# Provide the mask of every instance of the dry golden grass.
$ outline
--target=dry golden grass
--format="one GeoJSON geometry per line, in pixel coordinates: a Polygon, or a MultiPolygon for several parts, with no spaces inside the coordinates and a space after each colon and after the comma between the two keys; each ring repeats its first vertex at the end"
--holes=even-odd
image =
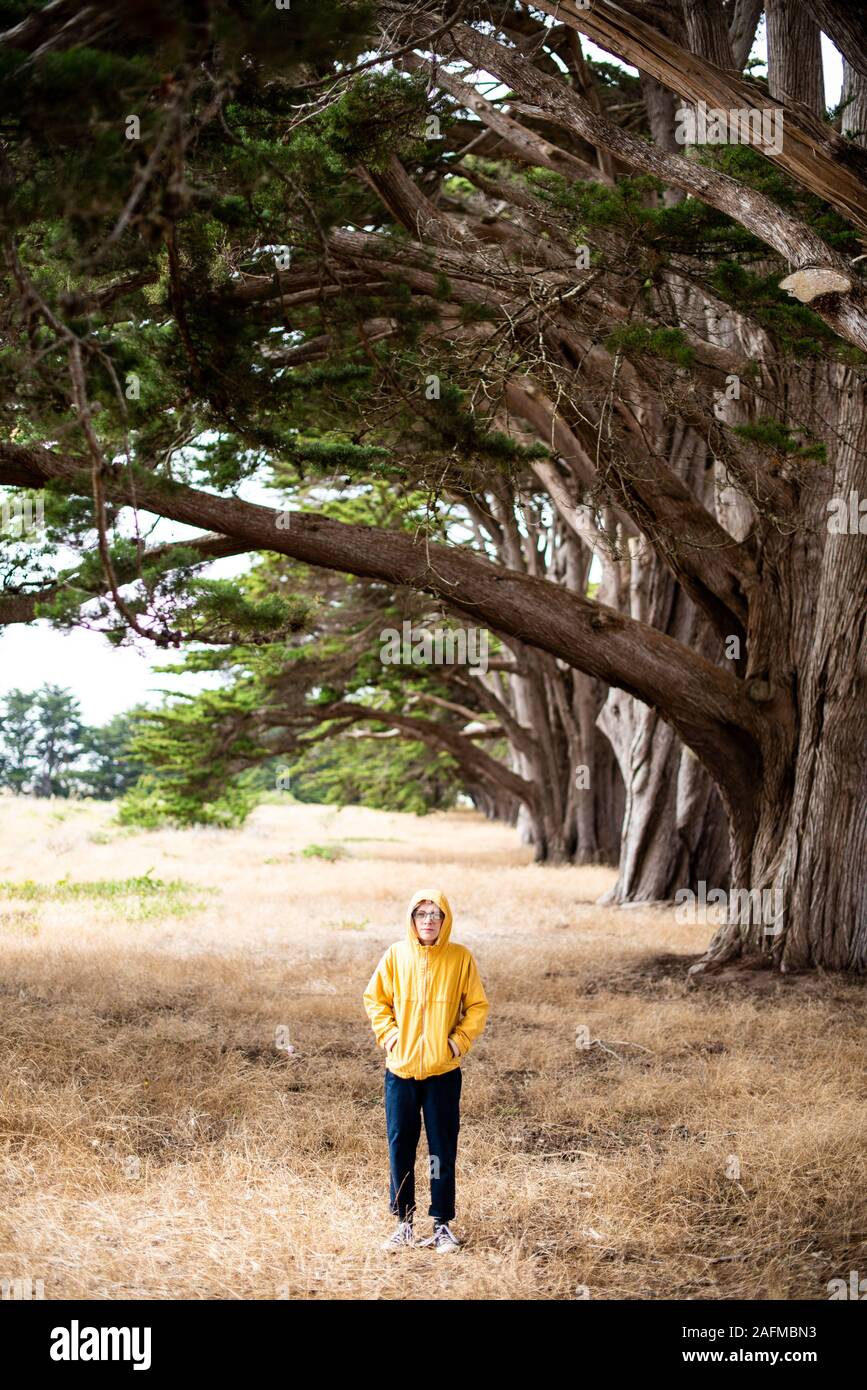
{"type": "MultiPolygon", "coordinates": [[[[19,802],[0,798],[0,878],[6,883],[123,880],[147,874],[212,890],[195,895],[112,898],[29,893],[0,897],[2,1044],[0,1277],[43,1279],[46,1298],[440,1298],[543,1299],[596,1298],[827,1298],[827,1280],[867,1269],[863,988],[834,978],[745,981],[688,991],[684,971],[704,946],[708,928],[680,927],[669,909],[598,909],[593,900],[612,879],[609,869],[537,868],[512,831],[465,811],[428,817],[281,804],[261,807],[243,831],[123,832],[106,805],[19,802]],[[455,1229],[467,1245],[447,1260],[429,1250],[379,1251],[394,1222],[388,1212],[382,1057],[363,1011],[361,992],[385,945],[403,935],[404,905],[417,885],[443,885],[455,909],[454,937],[474,950],[492,1006],[487,1031],[465,1063],[455,1229]],[[332,863],[300,855],[305,845],[342,843],[347,856],[332,863]],[[282,1024],[299,1051],[291,1058],[273,1045],[282,1024]],[[591,1047],[574,1046],[579,1025],[590,1028],[591,1047]]],[[[420,1235],[429,1231],[425,1137],[416,1169],[420,1235]]]]}

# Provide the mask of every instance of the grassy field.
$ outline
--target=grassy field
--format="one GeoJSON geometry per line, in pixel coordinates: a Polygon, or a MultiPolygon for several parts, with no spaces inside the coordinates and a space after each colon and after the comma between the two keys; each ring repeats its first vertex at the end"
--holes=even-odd
{"type": "MultiPolygon", "coordinates": [[[[426,817],[286,804],[262,806],[242,831],[130,832],[114,826],[111,806],[20,801],[0,798],[0,1015],[2,1019],[0,1277],[43,1279],[46,1298],[82,1298],[827,1299],[827,1280],[867,1269],[865,1017],[863,987],[830,977],[771,980],[762,974],[696,990],[686,987],[686,970],[705,945],[708,928],[679,926],[668,908],[599,909],[593,901],[613,879],[610,869],[536,867],[512,831],[465,811],[426,817]],[[455,1228],[466,1248],[446,1258],[429,1250],[379,1251],[390,1229],[382,1060],[362,1006],[361,993],[384,947],[403,935],[405,903],[417,886],[443,886],[456,914],[452,937],[474,950],[491,1004],[487,1030],[465,1062],[455,1228]],[[281,1026],[297,1050],[292,1056],[274,1046],[281,1026]],[[592,1045],[575,1048],[582,1025],[592,1045]]],[[[429,1234],[425,1134],[416,1167],[420,1234],[429,1234]]]]}

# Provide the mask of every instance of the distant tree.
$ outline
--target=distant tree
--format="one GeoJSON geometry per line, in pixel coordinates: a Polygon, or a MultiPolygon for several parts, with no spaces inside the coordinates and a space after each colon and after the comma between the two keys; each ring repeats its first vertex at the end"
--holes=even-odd
{"type": "Polygon", "coordinates": [[[78,783],[83,793],[100,800],[110,800],[124,795],[134,784],[143,771],[142,765],[133,755],[129,746],[134,727],[134,722],[140,707],[114,715],[104,726],[83,729],[82,751],[89,764],[78,775],[78,783]]]}
{"type": "Polygon", "coordinates": [[[121,796],[133,785],[144,769],[128,749],[138,708],[114,716],[102,727],[88,727],[81,720],[79,703],[72,691],[48,682],[35,691],[11,690],[0,703],[0,785],[16,793],[38,796],[87,796],[106,800],[121,796]]]}
{"type": "Polygon", "coordinates": [[[432,810],[446,810],[456,806],[461,789],[460,772],[452,758],[446,753],[432,750],[423,743],[404,739],[394,729],[381,732],[356,731],[343,738],[320,743],[307,750],[287,771],[289,789],[299,801],[365,805],[374,809],[395,810],[422,815],[432,810]]]}
{"type": "Polygon", "coordinates": [[[33,753],[37,731],[32,718],[33,694],[15,688],[7,694],[0,709],[0,785],[18,794],[30,789],[33,753]]]}
{"type": "Polygon", "coordinates": [[[32,792],[38,796],[69,796],[75,789],[75,774],[73,766],[82,752],[83,725],[80,716],[80,705],[72,692],[57,685],[47,683],[33,696],[33,714],[36,732],[33,748],[32,792]]]}

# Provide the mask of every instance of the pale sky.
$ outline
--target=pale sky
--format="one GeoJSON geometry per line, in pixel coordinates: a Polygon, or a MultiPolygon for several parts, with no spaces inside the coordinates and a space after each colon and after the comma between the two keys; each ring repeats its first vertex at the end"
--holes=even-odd
{"type": "MultiPolygon", "coordinates": [[[[137,637],[135,647],[114,648],[100,633],[78,630],[63,634],[44,622],[17,624],[0,629],[0,697],[13,687],[30,691],[48,682],[71,689],[80,702],[83,721],[94,726],[104,723],[115,714],[141,702],[153,705],[161,704],[160,689],[195,691],[215,682],[213,675],[181,677],[159,674],[153,667],[180,661],[183,651],[166,652],[137,637]]],[[[224,579],[240,572],[248,562],[245,557],[233,557],[218,561],[199,573],[224,579]]],[[[187,535],[197,533],[183,527],[187,535]]]]}
{"type": "MultiPolygon", "coordinates": [[[[134,636],[134,646],[114,648],[101,633],[79,629],[62,633],[44,621],[32,624],[14,624],[0,629],[0,697],[13,687],[31,691],[49,681],[72,690],[79,701],[84,722],[93,725],[101,724],[116,714],[138,703],[161,704],[160,689],[194,692],[220,679],[212,674],[173,676],[154,671],[155,666],[181,662],[183,650],[166,651],[143,639],[134,636]]],[[[201,535],[200,529],[141,513],[141,530],[147,533],[149,546],[201,535]]],[[[245,555],[221,558],[198,572],[212,578],[228,578],[243,572],[251,560],[245,555]]],[[[271,506],[277,505],[279,493],[249,481],[237,490],[245,500],[271,506]]],[[[64,559],[68,566],[76,562],[72,552],[64,559]]]]}
{"type": "MultiPolygon", "coordinates": [[[[99,724],[136,703],[160,704],[160,689],[192,692],[215,682],[212,675],[177,677],[158,674],[153,667],[180,659],[180,653],[167,653],[138,638],[132,648],[114,649],[99,633],[77,631],[64,635],[43,622],[28,625],[18,624],[0,629],[0,696],[15,687],[30,691],[48,681],[71,689],[80,702],[83,719],[90,724],[99,724]]],[[[827,106],[839,102],[842,84],[842,63],[840,55],[825,35],[821,35],[827,106]]],[[[249,561],[244,557],[233,557],[218,561],[200,573],[225,579],[241,572],[249,561]]],[[[192,528],[160,520],[152,535],[151,543],[188,537],[198,533],[192,528]]],[[[276,506],[277,493],[245,485],[240,494],[248,500],[276,506]]],[[[756,58],[767,59],[763,20],[752,53],[756,58]]],[[[601,60],[614,61],[613,57],[585,41],[585,51],[601,60]]]]}

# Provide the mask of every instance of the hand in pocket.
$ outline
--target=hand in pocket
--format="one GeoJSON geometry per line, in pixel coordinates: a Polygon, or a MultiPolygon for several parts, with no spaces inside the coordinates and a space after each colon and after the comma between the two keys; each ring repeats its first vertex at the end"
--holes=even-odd
{"type": "Polygon", "coordinates": [[[398,1035],[395,1035],[394,1037],[388,1045],[386,1050],[389,1052],[393,1049],[396,1044],[398,1039],[398,1035]]]}

